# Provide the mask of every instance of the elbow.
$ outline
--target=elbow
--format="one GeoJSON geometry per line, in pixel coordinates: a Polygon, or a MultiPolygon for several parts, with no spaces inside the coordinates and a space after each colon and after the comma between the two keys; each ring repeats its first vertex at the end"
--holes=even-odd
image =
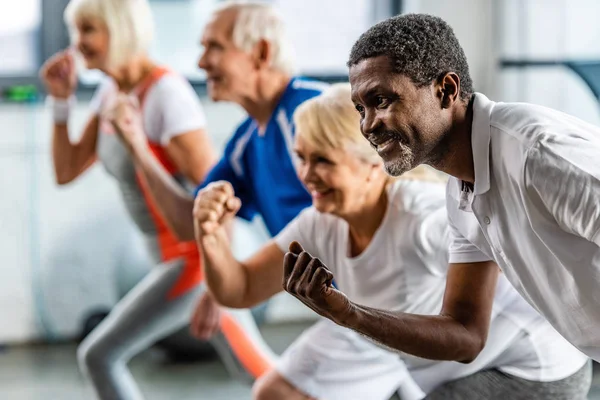
{"type": "Polygon", "coordinates": [[[228,308],[233,309],[238,309],[249,308],[254,305],[249,305],[245,302],[235,298],[226,294],[216,292],[211,290],[214,299],[221,305],[228,308]]]}
{"type": "Polygon", "coordinates": [[[75,178],[70,175],[57,173],[56,171],[55,176],[55,181],[57,185],[62,186],[66,185],[72,182],[75,178]]]}
{"type": "Polygon", "coordinates": [[[462,348],[461,354],[457,357],[457,361],[463,364],[468,364],[474,361],[479,355],[485,346],[486,341],[486,337],[478,334],[472,334],[467,341],[466,339],[464,346],[462,348]]]}
{"type": "Polygon", "coordinates": [[[253,301],[241,290],[232,288],[219,287],[219,285],[211,285],[210,279],[206,279],[207,287],[215,300],[222,306],[233,309],[245,309],[253,307],[258,303],[253,301]]]}

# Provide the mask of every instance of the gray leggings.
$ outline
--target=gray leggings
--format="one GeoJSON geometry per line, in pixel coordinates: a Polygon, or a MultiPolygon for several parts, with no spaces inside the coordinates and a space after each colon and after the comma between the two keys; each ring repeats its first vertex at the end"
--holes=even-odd
{"type": "Polygon", "coordinates": [[[426,400],[477,400],[481,399],[494,400],[585,400],[591,385],[592,375],[592,366],[590,361],[576,373],[562,380],[550,382],[540,382],[527,380],[508,375],[494,369],[479,372],[469,376],[449,382],[439,387],[427,396],[426,400]]]}
{"type": "MultiPolygon", "coordinates": [[[[184,269],[184,264],[181,260],[158,266],[152,271],[120,301],[105,319],[83,342],[78,349],[78,362],[84,374],[91,380],[99,400],[142,400],[143,396],[127,367],[128,361],[134,356],[153,345],[157,341],[177,331],[189,323],[193,307],[198,298],[204,291],[204,285],[200,285],[173,299],[168,299],[167,295],[184,269]]],[[[230,372],[243,373],[223,336],[219,334],[211,342],[225,363],[230,372]]]]}

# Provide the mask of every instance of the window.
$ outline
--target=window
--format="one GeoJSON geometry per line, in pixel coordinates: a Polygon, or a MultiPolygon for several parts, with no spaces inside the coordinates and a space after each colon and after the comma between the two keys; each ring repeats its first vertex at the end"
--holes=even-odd
{"type": "Polygon", "coordinates": [[[39,32],[41,25],[41,0],[0,0],[0,61],[0,76],[19,76],[36,74],[39,63],[39,32]]]}
{"type": "Polygon", "coordinates": [[[373,2],[369,0],[305,0],[299,1],[277,0],[272,3],[279,9],[286,23],[290,38],[295,47],[298,66],[301,73],[315,75],[347,75],[346,61],[351,47],[361,34],[374,23],[373,2]]]}
{"type": "MultiPolygon", "coordinates": [[[[345,65],[350,48],[359,35],[375,22],[377,12],[381,13],[381,9],[376,9],[376,3],[379,7],[384,2],[368,0],[271,0],[270,2],[279,10],[287,26],[288,34],[295,48],[298,67],[301,74],[316,76],[347,75],[347,69],[345,65]]],[[[155,41],[150,53],[157,61],[165,64],[192,81],[204,81],[205,74],[197,65],[202,49],[199,42],[204,27],[212,11],[223,0],[150,0],[156,26],[155,41]]],[[[96,83],[101,75],[94,71],[82,73],[81,79],[86,83],[96,83]]],[[[389,15],[379,15],[384,18],[389,15]]]]}
{"type": "MultiPolygon", "coordinates": [[[[369,0],[273,0],[269,1],[278,9],[285,21],[290,39],[295,47],[298,66],[301,73],[315,75],[345,75],[347,71],[345,64],[350,48],[359,35],[373,23],[373,2],[369,0]]],[[[196,65],[202,50],[199,41],[203,28],[212,10],[221,1],[217,0],[183,0],[175,1],[155,0],[151,1],[156,23],[156,42],[152,52],[156,59],[170,66],[192,80],[204,79],[204,74],[196,65]]]]}

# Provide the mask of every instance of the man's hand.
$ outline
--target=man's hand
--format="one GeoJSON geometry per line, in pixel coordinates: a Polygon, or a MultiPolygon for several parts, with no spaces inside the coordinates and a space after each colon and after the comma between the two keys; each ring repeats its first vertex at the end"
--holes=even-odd
{"type": "Polygon", "coordinates": [[[352,316],[353,306],[346,296],[332,286],[333,275],[328,269],[318,258],[314,258],[301,247],[300,243],[293,241],[289,247],[289,252],[285,254],[284,261],[283,289],[294,296],[315,312],[341,325],[352,316]]]}
{"type": "Polygon", "coordinates": [[[202,294],[193,312],[191,320],[190,329],[191,334],[198,339],[203,340],[208,340],[214,336],[220,329],[221,309],[219,305],[212,297],[210,293],[207,292],[202,294]]]}
{"type": "Polygon", "coordinates": [[[240,199],[236,197],[232,185],[226,181],[218,181],[210,184],[206,187],[198,192],[194,205],[193,214],[196,239],[200,244],[207,237],[222,231],[225,235],[224,228],[224,224],[235,216],[241,205],[240,199]]]}
{"type": "Polygon", "coordinates": [[[142,119],[141,112],[136,98],[127,95],[123,93],[119,93],[113,103],[108,108],[108,110],[104,116],[112,125],[122,141],[129,151],[133,152],[141,146],[147,147],[147,139],[144,133],[144,129],[142,119]]]}

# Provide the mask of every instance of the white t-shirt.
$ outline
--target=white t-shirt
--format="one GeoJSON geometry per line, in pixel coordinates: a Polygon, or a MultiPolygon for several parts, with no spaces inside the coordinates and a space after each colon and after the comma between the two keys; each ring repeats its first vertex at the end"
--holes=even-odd
{"type": "Polygon", "coordinates": [[[312,207],[307,208],[282,231],[275,239],[280,248],[286,252],[291,241],[296,240],[311,254],[319,257],[334,275],[335,285],[347,295],[352,301],[362,305],[396,311],[413,312],[427,311],[435,314],[441,306],[444,289],[447,266],[447,254],[445,250],[447,233],[446,213],[444,207],[444,184],[409,181],[399,181],[388,187],[389,199],[386,215],[368,247],[358,257],[349,257],[349,225],[342,219],[330,214],[320,213],[312,207]]]}
{"type": "Polygon", "coordinates": [[[543,107],[518,103],[494,103],[478,92],[475,97],[472,131],[472,142],[475,172],[475,184],[472,192],[455,177],[448,182],[447,207],[453,238],[450,248],[450,263],[495,260],[518,292],[534,307],[566,338],[583,352],[600,362],[600,128],[563,113],[543,107]]]}
{"type": "MultiPolygon", "coordinates": [[[[174,136],[205,127],[206,121],[204,111],[196,93],[187,81],[178,74],[168,73],[162,77],[150,88],[146,94],[142,110],[144,129],[150,141],[166,146],[174,136]]],[[[105,78],[99,85],[90,103],[90,110],[97,114],[101,113],[105,108],[110,106],[118,91],[115,81],[110,78],[105,78]]],[[[132,94],[137,93],[134,88],[132,94]]]]}
{"type": "MultiPolygon", "coordinates": [[[[381,224],[369,246],[358,257],[349,257],[349,225],[342,219],[329,214],[320,213],[312,207],[306,209],[274,239],[281,251],[287,251],[290,242],[296,240],[312,255],[319,258],[333,272],[335,285],[353,302],[374,308],[426,315],[434,315],[440,312],[444,292],[448,265],[447,250],[450,241],[448,221],[445,206],[445,185],[437,183],[399,180],[388,187],[388,208],[381,224]]],[[[485,348],[491,348],[511,337],[516,337],[520,332],[535,331],[536,337],[547,337],[534,352],[534,363],[529,359],[526,366],[517,360],[512,364],[495,365],[493,359],[486,358],[487,351],[467,367],[457,362],[454,368],[495,367],[522,378],[538,380],[550,380],[561,379],[577,371],[585,363],[586,358],[562,338],[521,298],[504,277],[500,276],[497,287],[492,318],[501,317],[512,322],[501,324],[503,332],[491,332],[485,348]]],[[[402,355],[409,367],[423,371],[437,362],[402,355]]]]}

